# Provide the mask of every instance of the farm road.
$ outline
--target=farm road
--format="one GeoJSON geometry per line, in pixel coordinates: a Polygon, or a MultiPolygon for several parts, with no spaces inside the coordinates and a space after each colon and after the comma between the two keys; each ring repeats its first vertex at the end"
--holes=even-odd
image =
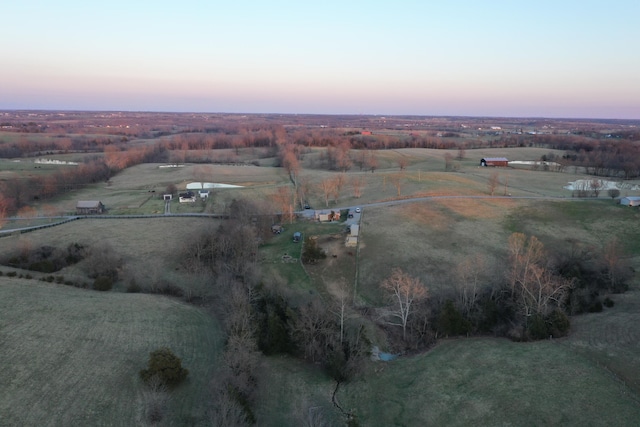
{"type": "MultiPolygon", "coordinates": [[[[0,230],[0,237],[17,233],[22,233],[55,226],[82,219],[129,219],[175,217],[199,217],[226,218],[226,215],[218,214],[199,214],[195,213],[173,214],[167,212],[163,214],[127,215],[85,215],[81,216],[77,215],[50,217],[37,217],[37,219],[57,219],[60,221],[42,225],[0,230]]],[[[347,209],[353,212],[356,207],[364,208],[367,207],[380,207],[411,203],[445,199],[527,199],[550,200],[584,200],[581,198],[572,198],[545,196],[473,196],[466,195],[462,196],[429,196],[399,199],[348,206],[327,208],[334,210],[343,210],[347,209]]],[[[315,210],[311,209],[297,211],[296,214],[309,219],[315,217],[315,210]]],[[[354,218],[346,223],[358,223],[360,213],[354,213],[354,218]]],[[[14,217],[7,220],[23,220],[27,218],[14,217]]]]}
{"type": "MultiPolygon", "coordinates": [[[[446,199],[527,199],[550,200],[584,200],[581,198],[570,198],[550,196],[479,196],[462,195],[460,196],[446,195],[444,196],[427,196],[411,198],[397,199],[350,206],[337,207],[333,207],[319,210],[347,210],[352,211],[357,207],[363,208],[370,207],[375,207],[392,206],[402,204],[421,202],[446,199]]],[[[298,211],[297,213],[303,217],[310,218],[314,216],[314,210],[298,211]]],[[[593,198],[585,198],[589,200],[593,198]]]]}

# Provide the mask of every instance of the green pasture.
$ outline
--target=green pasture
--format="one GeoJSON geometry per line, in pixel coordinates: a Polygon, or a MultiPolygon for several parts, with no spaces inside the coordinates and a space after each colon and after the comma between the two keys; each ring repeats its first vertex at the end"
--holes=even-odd
{"type": "Polygon", "coordinates": [[[263,358],[257,396],[257,403],[255,411],[258,425],[273,426],[303,426],[310,415],[320,415],[327,425],[336,426],[344,425],[344,420],[331,401],[331,396],[335,387],[335,382],[330,379],[316,366],[310,365],[293,358],[284,356],[263,358]]]}
{"type": "Polygon", "coordinates": [[[283,223],[284,230],[281,234],[271,236],[260,248],[260,258],[265,277],[278,280],[284,280],[292,289],[301,290],[312,290],[321,291],[324,283],[315,283],[309,275],[300,260],[304,241],[307,237],[340,233],[345,226],[340,223],[319,223],[315,221],[300,220],[291,224],[283,223]],[[293,233],[299,231],[302,235],[302,242],[293,242],[293,233]],[[292,257],[290,261],[286,256],[292,257]]]}
{"type": "Polygon", "coordinates": [[[219,327],[210,316],[198,309],[168,298],[143,294],[103,293],[20,279],[1,277],[0,282],[0,335],[3,368],[0,373],[0,425],[143,425],[141,418],[143,384],[139,378],[139,370],[146,368],[149,352],[163,346],[169,346],[190,372],[186,382],[171,393],[167,425],[185,425],[206,424],[207,392],[208,382],[222,345],[219,327]]]}
{"type": "Polygon", "coordinates": [[[354,409],[362,426],[402,426],[427,425],[472,426],[478,425],[491,426],[517,425],[538,426],[552,425],[583,426],[635,425],[640,417],[640,407],[637,395],[603,368],[557,341],[547,341],[531,343],[516,343],[501,339],[479,338],[443,341],[428,353],[412,357],[403,357],[395,361],[371,363],[359,379],[341,386],[337,398],[342,407],[354,409]]]}
{"type": "MultiPolygon", "coordinates": [[[[0,239],[0,258],[18,252],[23,248],[35,248],[46,245],[65,249],[70,243],[79,243],[92,248],[108,244],[123,261],[123,271],[136,277],[140,285],[149,285],[161,280],[166,280],[186,290],[206,293],[206,289],[200,289],[200,283],[189,278],[190,272],[183,254],[184,249],[200,230],[219,224],[219,220],[207,218],[179,217],[161,217],[145,219],[82,219],[58,226],[0,239]]],[[[83,281],[88,280],[81,263],[66,268],[55,274],[83,281]]]]}

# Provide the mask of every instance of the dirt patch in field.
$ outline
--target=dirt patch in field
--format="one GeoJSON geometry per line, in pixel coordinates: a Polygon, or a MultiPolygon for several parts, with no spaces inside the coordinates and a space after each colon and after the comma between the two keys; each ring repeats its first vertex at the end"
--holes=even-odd
{"type": "Polygon", "coordinates": [[[419,224],[428,225],[434,229],[440,230],[444,230],[451,226],[453,222],[453,219],[444,214],[440,208],[435,204],[412,204],[401,207],[401,214],[404,218],[404,220],[419,224]]]}
{"type": "Polygon", "coordinates": [[[327,255],[326,259],[320,260],[317,264],[311,265],[304,265],[307,272],[317,284],[327,292],[335,296],[342,284],[351,285],[355,280],[356,251],[356,247],[345,247],[346,234],[342,233],[335,234],[314,236],[318,246],[324,250],[327,255]]]}

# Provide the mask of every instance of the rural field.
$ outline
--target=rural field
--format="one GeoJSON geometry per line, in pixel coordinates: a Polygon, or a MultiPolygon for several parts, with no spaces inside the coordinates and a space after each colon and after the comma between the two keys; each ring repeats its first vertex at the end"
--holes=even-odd
{"type": "Polygon", "coordinates": [[[163,297],[143,294],[103,293],[22,279],[2,277],[0,281],[0,337],[3,365],[0,377],[0,425],[141,425],[142,419],[144,386],[138,375],[139,370],[146,368],[149,352],[168,345],[179,356],[190,373],[187,381],[171,394],[169,416],[172,425],[191,425],[203,422],[206,405],[203,396],[222,345],[218,324],[200,309],[163,297]]]}
{"type": "MultiPolygon", "coordinates": [[[[285,127],[225,128],[206,122],[201,131],[149,128],[143,138],[106,140],[103,134],[68,135],[84,144],[96,143],[91,152],[54,150],[44,158],[73,162],[115,153],[167,143],[165,156],[129,165],[111,175],[74,185],[50,198],[31,197],[22,201],[37,212],[0,222],[2,230],[54,222],[44,216],[74,215],[78,200],[98,200],[105,204],[109,218],[84,218],[48,228],[0,237],[0,336],[0,425],[145,425],[146,388],[138,376],[152,350],[169,345],[190,372],[187,380],[171,393],[167,413],[158,426],[209,425],[213,407],[209,383],[223,377],[218,368],[228,362],[234,376],[225,389],[258,426],[308,426],[316,415],[328,425],[344,425],[348,414],[355,416],[352,426],[477,425],[637,425],[640,418],[640,335],[635,327],[640,319],[640,210],[618,204],[605,190],[595,197],[581,197],[564,186],[573,181],[594,179],[583,166],[554,170],[524,165],[505,168],[480,167],[481,158],[506,157],[511,161],[532,162],[547,156],[560,159],[568,151],[532,144],[494,148],[495,134],[459,133],[447,140],[428,127],[414,131],[380,130],[381,141],[425,139],[425,143],[449,148],[368,148],[378,136],[364,135],[344,123],[322,135],[321,118],[306,118],[314,125],[307,134],[296,126],[285,127]],[[601,253],[609,241],[619,241],[629,289],[625,294],[602,293],[616,303],[600,312],[572,316],[568,337],[517,343],[485,331],[448,339],[433,326],[435,339],[419,348],[397,350],[398,339],[379,315],[390,303],[380,285],[396,267],[421,280],[428,287],[429,310],[441,310],[442,303],[454,295],[461,266],[470,260],[483,264],[478,281],[488,287],[503,284],[509,236],[517,232],[538,238],[551,258],[580,246],[590,253],[601,253]],[[303,353],[292,341],[301,334],[303,314],[319,336],[337,324],[339,302],[346,327],[357,325],[358,340],[368,347],[349,381],[332,375],[318,354],[330,347],[344,358],[346,342],[314,341],[303,353]],[[9,260],[45,248],[65,249],[74,243],[87,249],[90,256],[51,274],[19,269],[9,260]],[[208,199],[189,204],[170,201],[171,214],[196,213],[223,214],[219,217],[158,216],[166,212],[162,195],[173,186],[181,193],[191,181],[232,184],[243,188],[213,189],[208,199]],[[112,252],[118,259],[113,287],[108,293],[90,290],[95,277],[89,273],[92,262],[112,252]],[[343,171],[329,160],[340,148],[330,138],[358,146],[349,150],[350,163],[343,171]],[[359,227],[358,246],[346,247],[346,212],[355,212],[359,227]],[[305,142],[294,149],[299,169],[286,170],[283,140],[305,142]],[[327,255],[307,264],[302,261],[307,237],[327,255]],[[250,340],[262,333],[262,347],[282,338],[291,347],[267,353],[250,340]],[[312,218],[315,210],[342,211],[342,220],[322,223],[312,218]],[[247,351],[252,370],[236,364],[230,342],[247,351]],[[228,260],[239,253],[258,266],[248,272],[228,260]],[[374,346],[399,357],[387,362],[368,357],[374,346]],[[282,199],[300,214],[290,220],[282,213],[282,199]],[[317,300],[324,304],[320,313],[300,311],[317,300]],[[241,234],[234,226],[238,218],[256,234],[241,234]],[[270,232],[275,223],[284,227],[280,235],[270,232]],[[293,242],[293,232],[301,232],[302,242],[293,242]],[[202,149],[215,142],[226,148],[202,149]],[[229,338],[238,331],[240,344],[229,338]],[[128,214],[158,217],[125,218],[128,214]],[[468,145],[482,148],[457,150],[468,145]]],[[[33,163],[33,152],[18,159],[0,159],[0,181],[42,179],[77,166],[33,163]]],[[[626,180],[618,197],[640,195],[637,178],[626,180]]],[[[3,143],[28,145],[24,137],[12,134],[3,143]]],[[[12,189],[16,200],[28,188],[16,184],[12,189]]],[[[33,142],[47,143],[47,136],[33,134],[33,142]]],[[[439,319],[431,312],[428,323],[439,319]]]]}

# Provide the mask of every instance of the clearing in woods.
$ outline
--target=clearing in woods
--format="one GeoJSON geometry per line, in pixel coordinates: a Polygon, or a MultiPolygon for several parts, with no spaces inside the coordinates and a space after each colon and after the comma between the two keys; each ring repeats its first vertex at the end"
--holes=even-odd
{"type": "Polygon", "coordinates": [[[0,372],[0,425],[140,425],[141,395],[144,387],[139,377],[139,370],[146,368],[149,352],[163,346],[170,347],[190,372],[187,381],[172,392],[169,405],[171,425],[185,425],[204,420],[207,385],[222,345],[219,327],[211,317],[201,310],[165,297],[142,294],[104,293],[26,280],[2,277],[0,281],[0,342],[2,346],[2,368],[0,372]]]}

